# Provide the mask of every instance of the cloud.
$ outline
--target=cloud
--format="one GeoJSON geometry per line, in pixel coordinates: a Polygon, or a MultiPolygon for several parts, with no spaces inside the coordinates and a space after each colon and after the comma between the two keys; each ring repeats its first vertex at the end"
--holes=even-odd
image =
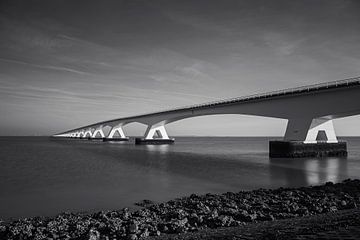
{"type": "Polygon", "coordinates": [[[115,93],[107,94],[103,94],[94,92],[92,93],[88,93],[74,92],[60,89],[52,88],[41,87],[31,86],[0,86],[0,91],[1,93],[24,98],[28,97],[29,98],[43,99],[60,100],[68,102],[69,101],[83,102],[85,104],[94,103],[98,104],[109,103],[113,103],[118,100],[126,100],[139,101],[139,100],[151,102],[157,102],[157,100],[146,97],[126,95],[122,94],[115,93]]]}
{"type": "Polygon", "coordinates": [[[18,64],[26,66],[34,67],[38,68],[51,70],[64,72],[77,74],[82,75],[95,76],[95,74],[90,73],[71,68],[57,66],[45,65],[36,64],[30,63],[23,61],[16,60],[10,59],[0,58],[0,61],[10,63],[18,64]]]}

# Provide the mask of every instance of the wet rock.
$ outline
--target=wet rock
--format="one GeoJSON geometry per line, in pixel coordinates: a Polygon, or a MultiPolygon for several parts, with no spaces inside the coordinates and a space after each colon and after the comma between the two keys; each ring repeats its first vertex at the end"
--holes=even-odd
{"type": "Polygon", "coordinates": [[[169,227],[170,232],[177,233],[187,232],[186,231],[187,229],[186,224],[188,223],[188,219],[186,218],[179,220],[174,220],[170,222],[169,227]]]}
{"type": "Polygon", "coordinates": [[[145,199],[141,201],[134,204],[135,205],[142,207],[148,207],[156,203],[154,203],[154,202],[150,200],[145,199]]]}
{"type": "Polygon", "coordinates": [[[158,226],[159,231],[163,232],[164,233],[168,233],[169,231],[169,229],[167,225],[163,223],[160,223],[158,226]]]}
{"type": "Polygon", "coordinates": [[[128,232],[131,233],[137,233],[139,229],[138,223],[136,221],[132,221],[129,225],[128,228],[128,232]]]}
{"type": "Polygon", "coordinates": [[[170,220],[175,219],[183,219],[189,215],[182,209],[176,209],[171,211],[166,214],[166,218],[170,220]]]}
{"type": "Polygon", "coordinates": [[[150,235],[155,236],[160,236],[161,234],[162,233],[158,230],[154,232],[150,235]]]}
{"type": "Polygon", "coordinates": [[[299,207],[299,209],[295,212],[301,216],[305,216],[309,214],[309,212],[307,208],[305,207],[299,207]]]}
{"type": "Polygon", "coordinates": [[[217,209],[215,209],[211,212],[210,216],[213,218],[217,218],[219,215],[217,209]]]}
{"type": "Polygon", "coordinates": [[[192,213],[189,217],[189,222],[191,226],[196,226],[201,225],[201,224],[203,221],[203,216],[199,216],[195,213],[192,213]]]}
{"type": "Polygon", "coordinates": [[[138,238],[136,234],[129,234],[128,237],[129,240],[137,240],[138,238]]]}
{"type": "Polygon", "coordinates": [[[129,209],[128,208],[124,208],[121,214],[121,218],[124,220],[128,220],[130,216],[129,209]]]}
{"type": "Polygon", "coordinates": [[[7,229],[6,226],[2,225],[0,225],[0,234],[6,232],[7,229]]]}
{"type": "Polygon", "coordinates": [[[244,222],[250,222],[256,219],[256,214],[250,214],[245,210],[240,210],[236,216],[236,219],[244,222]]]}
{"type": "Polygon", "coordinates": [[[147,228],[140,234],[140,238],[145,238],[149,236],[150,234],[147,228]]]}
{"type": "MultiPolygon", "coordinates": [[[[163,233],[181,233],[191,231],[196,231],[201,228],[212,227],[212,228],[242,225],[246,222],[261,221],[269,221],[326,212],[332,212],[342,209],[356,208],[360,202],[360,180],[348,180],[342,183],[327,183],[323,186],[305,187],[295,189],[283,188],[272,190],[261,189],[253,191],[235,193],[196,195],[170,201],[166,203],[154,204],[132,212],[126,209],[115,211],[103,211],[92,214],[85,214],[63,213],[53,218],[46,219],[40,218],[24,219],[7,223],[5,227],[0,220],[0,239],[107,239],[130,239],[145,238],[150,235],[157,236],[163,233]]],[[[150,201],[142,201],[146,204],[150,204],[150,201]]]]}
{"type": "MultiPolygon", "coordinates": [[[[92,240],[100,240],[100,233],[95,229],[90,229],[89,234],[89,238],[87,239],[92,240]]],[[[65,238],[67,237],[61,236],[61,238],[65,238]]]]}
{"type": "Polygon", "coordinates": [[[325,185],[326,186],[333,186],[335,184],[333,182],[329,181],[330,182],[326,182],[325,185]]]}
{"type": "Polygon", "coordinates": [[[331,206],[329,209],[330,212],[336,212],[338,210],[336,206],[331,206]]]}

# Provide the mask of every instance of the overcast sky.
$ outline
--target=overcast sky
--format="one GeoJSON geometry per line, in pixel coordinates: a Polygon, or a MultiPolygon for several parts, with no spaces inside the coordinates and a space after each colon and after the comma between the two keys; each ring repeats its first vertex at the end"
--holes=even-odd
{"type": "MultiPolygon", "coordinates": [[[[285,88],[352,77],[360,75],[360,1],[331,0],[285,1],[193,0],[165,1],[77,0],[0,0],[0,135],[47,135],[99,121],[169,108],[285,88]]],[[[201,117],[169,124],[168,128],[170,135],[283,135],[287,122],[283,120],[249,116],[230,115],[201,117]]],[[[339,135],[360,135],[360,117],[352,117],[334,122],[339,135]]],[[[141,134],[145,127],[134,124],[124,129],[129,134],[141,134]]]]}

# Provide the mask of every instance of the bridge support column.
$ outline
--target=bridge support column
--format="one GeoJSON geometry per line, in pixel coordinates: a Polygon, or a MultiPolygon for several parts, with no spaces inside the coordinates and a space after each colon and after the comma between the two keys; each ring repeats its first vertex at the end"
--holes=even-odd
{"type": "Polygon", "coordinates": [[[97,140],[99,139],[103,140],[101,139],[105,138],[105,135],[102,129],[102,126],[101,126],[97,128],[96,128],[94,132],[91,137],[91,139],[97,140]],[[99,135],[100,135],[100,137],[96,137],[99,135]]]}
{"type": "Polygon", "coordinates": [[[170,144],[174,143],[174,138],[169,138],[164,125],[149,125],[145,133],[145,134],[144,138],[136,138],[135,141],[136,144],[170,144]]]}
{"type": "Polygon", "coordinates": [[[124,133],[123,129],[122,128],[122,124],[117,126],[116,126],[111,129],[107,137],[102,139],[104,140],[102,141],[128,141],[129,139],[124,133]],[[115,134],[118,134],[119,136],[120,137],[116,137],[115,134]]]}
{"type": "Polygon", "coordinates": [[[270,148],[269,153],[270,157],[312,157],[335,156],[347,156],[347,146],[345,141],[339,142],[337,139],[332,120],[327,118],[318,118],[314,119],[308,118],[303,119],[289,119],[288,125],[286,131],[283,141],[270,141],[269,149],[270,148]]]}
{"type": "Polygon", "coordinates": [[[93,134],[91,130],[92,129],[87,129],[89,130],[86,130],[84,134],[84,138],[86,138],[90,139],[91,138],[93,134]]]}
{"type": "Polygon", "coordinates": [[[338,143],[338,142],[332,120],[324,119],[321,118],[317,119],[313,119],[310,127],[307,133],[306,139],[305,139],[304,143],[317,143],[318,141],[330,143],[338,143]]]}
{"type": "Polygon", "coordinates": [[[80,133],[80,139],[86,138],[85,137],[85,131],[83,129],[80,133]]]}

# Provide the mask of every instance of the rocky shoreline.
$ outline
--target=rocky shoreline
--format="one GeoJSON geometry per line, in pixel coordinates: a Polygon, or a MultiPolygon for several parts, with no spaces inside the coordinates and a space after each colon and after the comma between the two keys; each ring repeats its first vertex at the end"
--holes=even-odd
{"type": "Polygon", "coordinates": [[[338,240],[356,240],[360,239],[360,208],[355,209],[341,210],[338,211],[326,213],[293,218],[270,221],[262,221],[250,223],[241,226],[231,227],[224,227],[212,229],[202,229],[196,232],[189,232],[181,234],[166,234],[156,237],[149,237],[148,240],[213,240],[215,239],[224,240],[294,240],[314,239],[315,240],[321,239],[338,240]]]}
{"type": "Polygon", "coordinates": [[[144,207],[131,213],[127,208],[115,211],[104,211],[92,214],[76,213],[63,213],[51,218],[35,217],[9,222],[0,222],[0,239],[88,239],[92,240],[107,239],[141,239],[153,236],[176,234],[201,231],[218,228],[242,226],[258,222],[263,222],[309,216],[326,213],[334,213],[340,210],[354,209],[360,206],[360,180],[347,180],[335,184],[331,182],[318,186],[295,188],[280,188],[272,190],[264,189],[234,193],[230,192],[222,194],[193,195],[154,205],[148,199],[138,204],[144,207]]]}

